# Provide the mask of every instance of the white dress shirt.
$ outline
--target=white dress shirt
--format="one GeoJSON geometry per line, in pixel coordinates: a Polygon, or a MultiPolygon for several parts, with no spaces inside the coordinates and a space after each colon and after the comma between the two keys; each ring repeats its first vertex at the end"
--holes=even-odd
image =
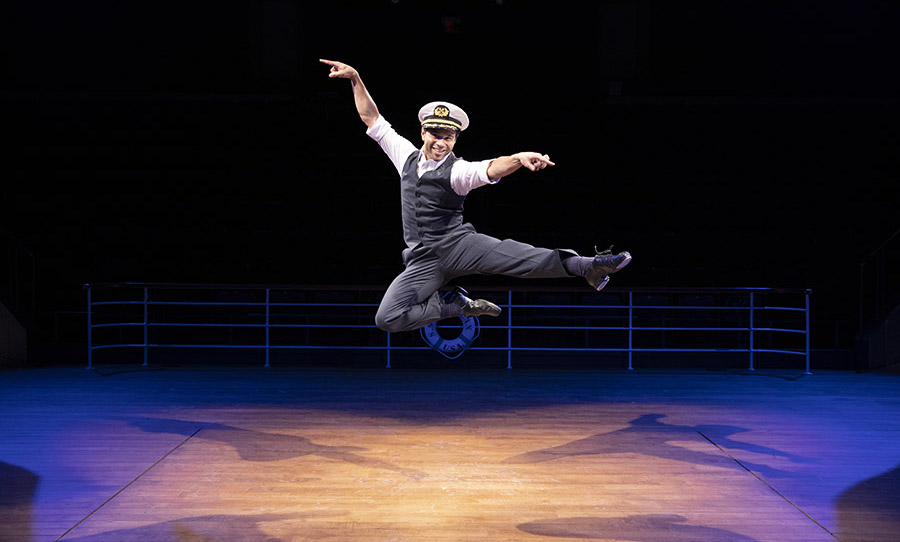
{"type": "MultiPolygon", "coordinates": [[[[379,116],[375,123],[366,132],[368,136],[375,140],[390,159],[400,175],[407,159],[417,149],[411,142],[397,133],[383,116],[379,116]]],[[[459,158],[452,165],[450,184],[455,193],[463,197],[477,187],[498,182],[500,178],[492,180],[488,178],[487,171],[492,159],[475,162],[469,162],[459,158]]],[[[427,159],[424,152],[420,152],[417,165],[417,174],[420,176],[426,172],[436,169],[446,160],[446,156],[439,161],[435,161],[427,159]]]]}

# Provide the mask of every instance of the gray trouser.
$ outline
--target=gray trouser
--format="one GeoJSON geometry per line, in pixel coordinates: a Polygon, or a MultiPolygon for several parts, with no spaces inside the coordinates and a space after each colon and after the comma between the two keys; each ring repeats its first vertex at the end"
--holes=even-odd
{"type": "Polygon", "coordinates": [[[456,277],[475,274],[494,274],[525,278],[553,278],[570,276],[562,265],[560,252],[575,255],[574,251],[539,248],[509,239],[502,241],[484,234],[472,233],[461,237],[459,241],[438,251],[419,246],[404,253],[406,269],[392,281],[382,300],[376,315],[376,325],[385,331],[396,332],[416,329],[447,317],[446,310],[442,315],[442,300],[437,290],[456,277]]]}

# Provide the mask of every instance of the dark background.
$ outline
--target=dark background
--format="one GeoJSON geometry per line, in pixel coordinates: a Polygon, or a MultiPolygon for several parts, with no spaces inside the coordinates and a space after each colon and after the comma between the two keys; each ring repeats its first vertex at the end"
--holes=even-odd
{"type": "MultiPolygon", "coordinates": [[[[417,108],[431,100],[448,100],[465,107],[473,123],[457,143],[456,154],[473,161],[530,149],[549,154],[558,166],[535,174],[522,170],[495,186],[476,190],[466,201],[467,218],[483,233],[589,254],[594,245],[632,251],[634,263],[612,281],[615,286],[744,286],[813,288],[813,316],[839,337],[815,336],[820,343],[847,345],[857,319],[859,265],[900,226],[898,215],[898,4],[890,1],[682,1],[534,2],[530,1],[394,2],[194,1],[51,1],[6,1],[0,11],[3,142],[0,224],[17,248],[33,254],[38,313],[83,308],[82,283],[109,281],[224,282],[387,285],[401,269],[402,241],[396,173],[356,115],[348,81],[329,79],[320,58],[341,60],[357,67],[384,116],[418,145],[417,108]]],[[[511,278],[473,279],[472,284],[505,285],[511,278]]]]}

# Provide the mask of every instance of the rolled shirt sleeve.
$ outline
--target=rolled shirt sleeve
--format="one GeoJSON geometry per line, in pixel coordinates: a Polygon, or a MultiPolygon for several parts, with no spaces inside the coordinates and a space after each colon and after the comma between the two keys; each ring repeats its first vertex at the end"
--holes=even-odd
{"type": "Polygon", "coordinates": [[[406,160],[417,148],[408,140],[397,133],[390,124],[383,116],[379,116],[373,125],[367,129],[366,134],[371,138],[376,141],[389,158],[397,170],[402,176],[402,169],[406,160]]]}
{"type": "Polygon", "coordinates": [[[451,186],[456,193],[461,196],[467,195],[471,190],[487,184],[494,184],[500,180],[500,178],[492,180],[488,178],[487,170],[489,165],[493,160],[486,160],[475,162],[469,162],[459,158],[453,165],[451,172],[451,186]]]}

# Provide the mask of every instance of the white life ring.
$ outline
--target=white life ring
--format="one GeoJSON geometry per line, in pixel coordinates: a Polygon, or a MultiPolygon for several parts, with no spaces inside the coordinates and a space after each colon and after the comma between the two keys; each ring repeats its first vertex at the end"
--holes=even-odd
{"type": "Polygon", "coordinates": [[[424,341],[433,349],[450,359],[454,359],[460,356],[472,343],[480,334],[480,323],[477,317],[460,316],[462,327],[458,336],[447,340],[438,333],[436,321],[427,325],[420,329],[420,333],[424,341]]]}

